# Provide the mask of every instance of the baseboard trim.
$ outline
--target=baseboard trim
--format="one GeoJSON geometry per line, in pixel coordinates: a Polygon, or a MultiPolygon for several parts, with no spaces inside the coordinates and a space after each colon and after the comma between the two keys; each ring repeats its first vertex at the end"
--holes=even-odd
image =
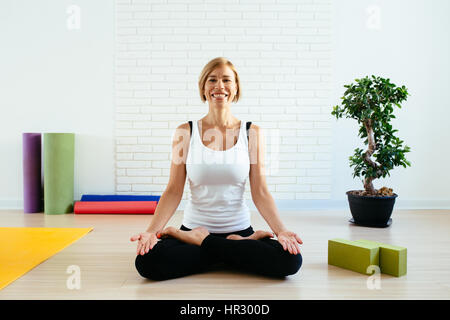
{"type": "Polygon", "coordinates": [[[0,209],[5,210],[23,210],[23,200],[18,200],[4,199],[0,199],[0,209]]]}
{"type": "MultiPolygon", "coordinates": [[[[274,200],[279,211],[303,211],[326,210],[348,210],[349,208],[347,199],[341,200],[274,200]]],[[[395,209],[404,210],[450,210],[450,200],[404,200],[398,199],[395,204],[395,209]]],[[[0,199],[0,210],[23,210],[23,200],[0,199]]],[[[257,210],[257,209],[252,200],[245,200],[251,210],[257,210]]],[[[183,210],[187,200],[182,200],[177,210],[183,210]]]]}

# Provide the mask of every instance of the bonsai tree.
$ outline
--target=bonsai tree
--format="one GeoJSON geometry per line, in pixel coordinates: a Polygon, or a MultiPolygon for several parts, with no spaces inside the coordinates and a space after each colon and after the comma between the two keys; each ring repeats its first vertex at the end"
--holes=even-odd
{"type": "Polygon", "coordinates": [[[345,85],[346,90],[342,98],[342,106],[334,106],[331,114],[338,119],[344,116],[357,120],[360,126],[359,135],[368,147],[365,151],[359,148],[355,149],[354,155],[349,157],[351,167],[355,167],[353,177],[363,177],[364,191],[359,195],[380,196],[393,195],[391,188],[384,187],[379,190],[374,189],[373,180],[382,177],[386,177],[393,168],[400,165],[404,167],[412,165],[405,159],[405,154],[411,150],[407,145],[403,146],[403,141],[394,135],[398,130],[393,129],[390,122],[394,117],[393,112],[395,106],[401,108],[400,102],[406,101],[408,94],[406,86],[398,87],[394,84],[390,83],[390,79],[373,76],[355,80],[356,83],[345,85]]]}

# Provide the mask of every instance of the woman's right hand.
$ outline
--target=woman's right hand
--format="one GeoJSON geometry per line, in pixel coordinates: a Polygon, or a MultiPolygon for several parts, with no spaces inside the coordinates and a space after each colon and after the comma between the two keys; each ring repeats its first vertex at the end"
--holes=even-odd
{"type": "Polygon", "coordinates": [[[129,239],[132,241],[138,241],[137,250],[137,255],[143,255],[149,252],[154,246],[158,241],[157,234],[152,232],[145,232],[134,235],[129,239]]]}

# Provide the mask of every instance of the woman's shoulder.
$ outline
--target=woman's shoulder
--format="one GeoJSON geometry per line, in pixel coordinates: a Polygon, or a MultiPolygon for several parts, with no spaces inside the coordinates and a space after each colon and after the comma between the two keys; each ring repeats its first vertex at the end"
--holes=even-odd
{"type": "Polygon", "coordinates": [[[259,130],[260,128],[260,127],[252,122],[250,126],[250,130],[251,129],[259,130]]]}
{"type": "Polygon", "coordinates": [[[191,126],[189,122],[187,122],[179,125],[176,129],[177,132],[181,133],[190,135],[192,131],[192,130],[191,126]]]}
{"type": "Polygon", "coordinates": [[[249,131],[253,133],[254,134],[260,135],[258,134],[260,134],[260,130],[261,130],[260,126],[257,125],[252,122],[249,128],[249,131]]]}
{"type": "Polygon", "coordinates": [[[191,132],[190,126],[188,122],[187,122],[179,125],[175,130],[174,137],[173,135],[173,140],[177,142],[181,141],[188,142],[190,138],[191,132]]]}
{"type": "Polygon", "coordinates": [[[190,127],[190,126],[189,122],[186,122],[181,124],[175,129],[189,129],[190,127]]]}

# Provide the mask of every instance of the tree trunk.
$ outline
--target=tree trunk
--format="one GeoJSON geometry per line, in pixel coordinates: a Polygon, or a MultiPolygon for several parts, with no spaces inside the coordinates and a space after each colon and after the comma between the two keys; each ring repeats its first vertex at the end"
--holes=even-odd
{"type": "Polygon", "coordinates": [[[371,177],[368,178],[364,179],[364,185],[365,191],[369,193],[369,194],[373,194],[373,195],[377,193],[377,191],[374,187],[372,181],[375,179],[371,177]]]}
{"type": "MultiPolygon", "coordinates": [[[[373,162],[370,158],[375,151],[376,147],[372,125],[372,119],[368,119],[364,121],[364,125],[367,133],[368,139],[368,150],[365,152],[364,157],[364,162],[375,169],[377,172],[378,166],[374,161],[373,162]]],[[[376,194],[377,192],[373,185],[372,181],[376,178],[372,177],[367,177],[364,181],[364,185],[365,191],[369,193],[370,194],[376,194]]]]}

